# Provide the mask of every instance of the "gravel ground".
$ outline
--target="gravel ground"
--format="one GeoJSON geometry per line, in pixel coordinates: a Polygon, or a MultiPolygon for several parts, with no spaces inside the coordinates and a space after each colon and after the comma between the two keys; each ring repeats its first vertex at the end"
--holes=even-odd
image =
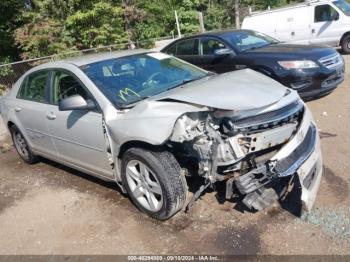
{"type": "MultiPolygon", "coordinates": [[[[348,77],[341,87],[327,97],[308,103],[320,128],[324,163],[324,175],[314,210],[304,221],[279,207],[273,207],[258,213],[241,212],[234,202],[221,202],[222,194],[208,193],[199,200],[188,214],[181,213],[166,222],[155,221],[140,213],[117,188],[114,184],[104,182],[47,160],[32,166],[25,165],[19,158],[7,138],[0,143],[0,254],[170,254],[332,254],[350,254],[350,188],[350,177],[348,171],[350,167],[350,140],[348,128],[350,124],[350,78],[347,72],[348,77]]],[[[346,56],[347,65],[350,69],[350,56],[346,56]]]]}

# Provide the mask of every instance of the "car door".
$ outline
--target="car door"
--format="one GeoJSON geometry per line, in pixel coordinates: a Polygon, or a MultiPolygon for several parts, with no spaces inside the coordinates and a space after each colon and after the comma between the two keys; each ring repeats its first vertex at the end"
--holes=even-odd
{"type": "Polygon", "coordinates": [[[96,174],[111,178],[113,177],[113,173],[112,168],[109,162],[105,137],[103,130],[103,118],[102,114],[99,110],[96,102],[88,90],[78,78],[71,73],[65,70],[56,70],[52,72],[53,76],[50,84],[51,96],[49,109],[46,111],[49,117],[48,128],[54,144],[59,154],[59,158],[65,162],[87,170],[96,174]],[[91,101],[96,104],[96,110],[89,111],[85,110],[60,111],[58,106],[60,101],[65,98],[70,97],[76,95],[80,95],[87,101],[91,101]]]}
{"type": "Polygon", "coordinates": [[[192,38],[190,39],[185,39],[181,41],[177,42],[172,46],[171,46],[167,52],[169,54],[175,55],[177,57],[190,63],[197,65],[198,63],[199,56],[198,47],[198,39],[196,38],[192,38]]]}
{"type": "Polygon", "coordinates": [[[318,5],[314,6],[314,22],[311,27],[311,44],[324,44],[332,46],[336,46],[339,41],[339,37],[337,28],[340,28],[341,25],[339,19],[339,15],[338,11],[334,9],[331,5],[327,4],[318,5]]]}
{"type": "Polygon", "coordinates": [[[311,26],[313,22],[312,14],[312,7],[310,6],[304,6],[300,7],[297,7],[289,12],[290,16],[286,19],[290,24],[290,37],[289,42],[301,44],[310,44],[310,34],[311,26]]]}
{"type": "Polygon", "coordinates": [[[222,73],[231,71],[236,69],[235,68],[232,57],[234,56],[233,51],[226,45],[221,41],[215,38],[209,37],[203,37],[199,39],[199,48],[200,58],[198,61],[197,65],[206,70],[218,73],[222,73]],[[218,52],[216,52],[220,50],[231,50],[233,54],[221,54],[218,52]]]}
{"type": "MultiPolygon", "coordinates": [[[[291,41],[292,34],[291,29],[291,23],[294,19],[290,11],[284,11],[286,12],[280,11],[282,12],[276,12],[274,15],[273,13],[267,17],[265,18],[270,21],[269,23],[273,22],[273,26],[272,24],[271,26],[275,27],[274,34],[269,34],[274,37],[278,40],[282,42],[286,42],[291,41]]],[[[263,23],[261,23],[261,27],[262,26],[266,25],[263,23]]]]}
{"type": "Polygon", "coordinates": [[[29,141],[33,150],[41,153],[47,155],[55,156],[57,153],[53,144],[49,136],[46,113],[50,106],[48,103],[48,93],[49,71],[45,70],[37,71],[30,74],[24,79],[17,95],[15,111],[16,116],[22,127],[19,127],[29,141]]]}

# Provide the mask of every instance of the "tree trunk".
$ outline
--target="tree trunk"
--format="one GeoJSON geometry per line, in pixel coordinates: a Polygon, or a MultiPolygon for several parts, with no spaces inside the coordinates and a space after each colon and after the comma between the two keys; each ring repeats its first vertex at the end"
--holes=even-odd
{"type": "Polygon", "coordinates": [[[236,29],[240,29],[240,19],[239,4],[239,0],[235,0],[235,7],[234,5],[235,13],[235,21],[236,29]]]}

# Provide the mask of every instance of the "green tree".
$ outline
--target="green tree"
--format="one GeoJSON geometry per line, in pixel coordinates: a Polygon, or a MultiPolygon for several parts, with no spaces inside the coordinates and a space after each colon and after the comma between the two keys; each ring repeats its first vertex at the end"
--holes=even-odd
{"type": "Polygon", "coordinates": [[[1,0],[0,3],[0,61],[7,57],[11,60],[18,58],[17,56],[18,52],[13,35],[13,32],[19,25],[18,13],[21,13],[21,11],[24,7],[23,0],[1,0]]]}
{"type": "Polygon", "coordinates": [[[36,13],[30,12],[24,14],[23,19],[29,21],[15,31],[15,38],[16,42],[21,49],[21,57],[24,59],[39,57],[45,56],[61,52],[68,48],[66,44],[62,41],[61,37],[63,29],[59,21],[44,17],[36,13]]]}
{"type": "MultiPolygon", "coordinates": [[[[150,47],[154,42],[149,39],[177,35],[174,13],[175,9],[178,13],[182,34],[187,34],[199,32],[198,11],[203,12],[205,28],[210,30],[234,27],[235,15],[234,0],[0,0],[0,50],[0,59],[6,57],[13,59],[20,57],[25,58],[31,58],[61,53],[66,51],[97,47],[103,45],[111,45],[133,41],[138,42],[140,47],[150,47]]],[[[297,1],[287,0],[240,0],[240,7],[246,7],[251,6],[255,10],[265,9],[269,6],[274,7],[297,1]]]]}
{"type": "Polygon", "coordinates": [[[79,49],[97,47],[97,46],[124,43],[128,40],[127,34],[124,29],[123,16],[123,10],[121,7],[115,6],[110,3],[101,1],[94,4],[91,9],[79,11],[68,17],[65,24],[64,33],[65,39],[69,39],[69,44],[74,46],[79,49]]]}

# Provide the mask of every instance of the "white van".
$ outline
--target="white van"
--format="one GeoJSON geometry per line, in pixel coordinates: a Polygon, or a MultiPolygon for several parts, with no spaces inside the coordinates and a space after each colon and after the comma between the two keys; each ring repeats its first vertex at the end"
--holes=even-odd
{"type": "Polygon", "coordinates": [[[271,36],[283,42],[290,42],[304,44],[324,44],[335,47],[341,46],[345,53],[350,53],[350,4],[345,0],[310,0],[297,5],[260,12],[256,12],[251,14],[244,19],[242,26],[243,29],[248,29],[258,31],[271,36]]]}

